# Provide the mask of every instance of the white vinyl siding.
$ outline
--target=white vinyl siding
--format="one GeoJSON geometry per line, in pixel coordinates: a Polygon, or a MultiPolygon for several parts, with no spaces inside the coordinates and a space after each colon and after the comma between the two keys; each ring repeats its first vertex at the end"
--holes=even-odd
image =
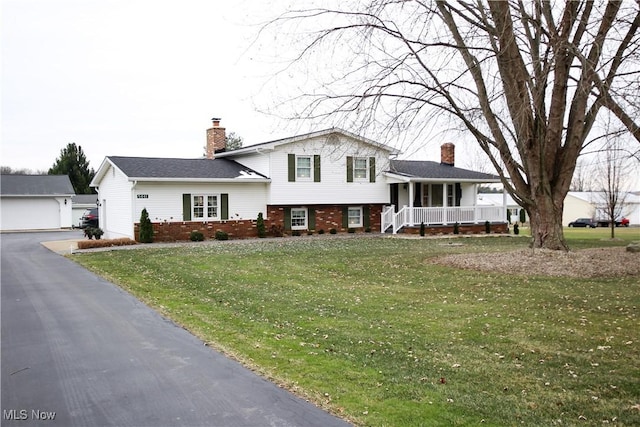
{"type": "MultiPolygon", "coordinates": [[[[133,238],[133,229],[134,217],[132,211],[132,187],[133,183],[129,182],[127,177],[121,172],[109,165],[109,169],[99,184],[99,194],[95,197],[101,201],[101,206],[99,206],[99,224],[104,232],[103,238],[108,239],[126,237],[133,238]]],[[[136,220],[139,220],[139,211],[136,220]]]]}
{"type": "MultiPolygon", "coordinates": [[[[270,155],[271,184],[269,188],[269,199],[268,204],[273,205],[350,204],[376,204],[389,203],[389,191],[387,182],[380,174],[374,183],[367,180],[346,183],[347,156],[361,157],[366,158],[375,157],[376,171],[383,171],[389,168],[389,153],[367,144],[351,139],[343,137],[339,145],[326,144],[326,137],[291,143],[277,147],[267,155],[270,155]],[[297,156],[319,156],[321,178],[318,183],[311,180],[290,182],[289,177],[289,164],[288,157],[291,153],[297,156]]],[[[243,163],[244,158],[240,157],[236,161],[243,163]]]]}
{"type": "MultiPolygon", "coordinates": [[[[146,207],[152,222],[172,222],[188,220],[183,217],[183,194],[191,194],[191,211],[192,217],[189,221],[203,221],[214,220],[215,217],[197,218],[193,217],[193,195],[199,195],[208,196],[228,194],[228,220],[235,220],[246,219],[255,220],[260,211],[266,215],[267,195],[267,183],[163,183],[143,182],[136,185],[134,193],[134,211],[138,213],[134,222],[139,222],[140,212],[146,207]],[[149,196],[145,198],[138,198],[138,196],[149,196]]],[[[221,201],[219,196],[217,218],[221,215],[221,201]]]]}

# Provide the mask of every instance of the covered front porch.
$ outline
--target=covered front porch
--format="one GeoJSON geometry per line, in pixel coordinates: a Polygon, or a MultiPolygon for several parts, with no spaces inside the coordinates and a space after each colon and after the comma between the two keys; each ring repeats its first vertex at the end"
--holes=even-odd
{"type": "Polygon", "coordinates": [[[472,224],[482,224],[488,221],[491,223],[504,223],[506,216],[506,206],[501,207],[489,206],[430,207],[421,207],[405,206],[397,212],[394,205],[385,207],[382,213],[381,228],[381,232],[385,233],[389,230],[394,234],[406,227],[416,227],[422,224],[429,227],[436,226],[443,226],[457,224],[463,225],[472,224]]]}
{"type": "Polygon", "coordinates": [[[405,177],[390,185],[391,200],[392,204],[383,208],[381,216],[381,233],[390,232],[394,234],[405,228],[418,227],[423,224],[427,227],[435,227],[452,226],[456,223],[460,226],[484,224],[488,221],[490,224],[506,223],[508,214],[506,194],[502,194],[503,206],[489,206],[477,204],[480,182],[448,181],[441,182],[412,177],[405,177]]]}

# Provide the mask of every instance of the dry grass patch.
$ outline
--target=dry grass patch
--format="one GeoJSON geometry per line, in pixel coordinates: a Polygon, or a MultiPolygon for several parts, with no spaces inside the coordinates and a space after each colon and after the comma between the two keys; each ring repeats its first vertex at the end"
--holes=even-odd
{"type": "Polygon", "coordinates": [[[569,252],[534,249],[522,249],[505,253],[471,253],[447,255],[429,260],[437,264],[467,269],[510,274],[525,275],[584,278],[640,276],[640,253],[627,252],[624,247],[610,247],[608,248],[592,248],[569,252]]]}

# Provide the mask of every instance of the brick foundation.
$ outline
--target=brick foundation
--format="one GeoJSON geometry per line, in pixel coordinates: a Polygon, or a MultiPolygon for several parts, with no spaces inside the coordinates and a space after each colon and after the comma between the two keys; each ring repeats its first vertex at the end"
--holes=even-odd
{"type": "MultiPolygon", "coordinates": [[[[454,224],[445,225],[425,226],[425,235],[453,234],[454,224]]],[[[480,224],[463,224],[459,225],[459,234],[463,235],[466,234],[485,234],[485,223],[480,224]]],[[[491,234],[508,234],[508,223],[491,223],[491,234]]],[[[400,231],[409,234],[420,234],[420,226],[416,227],[406,227],[400,231]]]]}
{"type": "MultiPolygon", "coordinates": [[[[227,233],[230,239],[236,239],[257,237],[257,226],[255,220],[229,220],[225,221],[208,221],[168,222],[152,223],[154,234],[154,242],[188,241],[192,231],[201,231],[206,239],[214,239],[216,231],[221,230],[227,233]]],[[[343,205],[307,205],[303,207],[315,210],[315,232],[322,230],[328,233],[332,228],[340,232],[346,232],[347,228],[342,227],[343,220],[342,215],[343,205]]],[[[268,236],[273,225],[284,227],[284,206],[277,206],[269,205],[267,209],[267,214],[265,220],[265,226],[268,236]]],[[[380,228],[382,205],[368,205],[370,212],[370,229],[377,232],[380,228]]],[[[139,242],[139,223],[134,223],[134,230],[135,239],[139,242]]],[[[365,231],[365,227],[360,227],[355,230],[360,233],[365,231]]],[[[291,231],[285,231],[286,234],[291,234],[291,231]]]]}

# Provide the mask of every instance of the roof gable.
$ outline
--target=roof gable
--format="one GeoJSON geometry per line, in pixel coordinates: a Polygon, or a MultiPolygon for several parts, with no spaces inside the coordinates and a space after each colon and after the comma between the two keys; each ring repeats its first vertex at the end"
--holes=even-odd
{"type": "Polygon", "coordinates": [[[328,129],[276,140],[252,145],[238,149],[224,152],[216,153],[216,158],[231,157],[239,157],[243,155],[250,154],[264,150],[272,150],[279,146],[290,144],[325,136],[329,140],[333,134],[337,134],[342,135],[363,143],[388,152],[391,154],[400,154],[399,150],[389,146],[352,133],[336,127],[328,129]]]}
{"type": "Polygon", "coordinates": [[[68,175],[2,175],[0,178],[0,194],[4,195],[25,196],[69,196],[75,193],[68,175]]]}
{"type": "Polygon", "coordinates": [[[403,176],[410,179],[422,179],[471,181],[482,182],[500,182],[500,177],[496,175],[483,173],[460,168],[432,161],[393,160],[391,160],[389,172],[393,174],[403,176]]]}

